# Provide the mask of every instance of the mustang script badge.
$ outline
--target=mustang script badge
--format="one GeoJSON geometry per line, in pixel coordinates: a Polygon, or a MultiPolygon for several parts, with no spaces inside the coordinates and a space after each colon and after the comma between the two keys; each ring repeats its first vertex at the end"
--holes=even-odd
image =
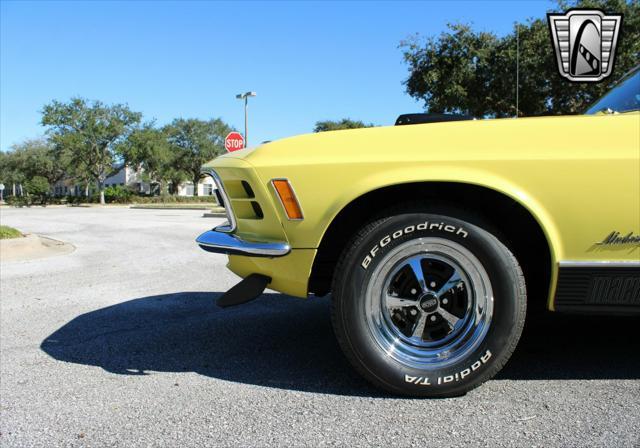
{"type": "Polygon", "coordinates": [[[615,53],[619,31],[622,20],[622,15],[605,15],[601,10],[581,9],[573,9],[564,14],[547,13],[552,40],[555,50],[558,67],[560,74],[571,81],[582,82],[598,82],[612,74],[615,53]]]}

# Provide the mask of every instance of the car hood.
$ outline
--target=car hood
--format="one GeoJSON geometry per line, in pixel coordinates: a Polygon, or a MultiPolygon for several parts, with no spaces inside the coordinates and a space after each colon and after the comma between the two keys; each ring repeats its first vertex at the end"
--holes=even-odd
{"type": "Polygon", "coordinates": [[[399,126],[377,127],[306,134],[275,141],[253,148],[226,154],[222,158],[240,158],[255,166],[309,165],[335,163],[375,163],[392,161],[404,162],[411,161],[514,158],[520,153],[529,154],[541,147],[549,148],[559,145],[554,136],[580,131],[588,120],[615,120],[615,116],[576,115],[572,116],[556,116],[455,121],[399,126]]]}

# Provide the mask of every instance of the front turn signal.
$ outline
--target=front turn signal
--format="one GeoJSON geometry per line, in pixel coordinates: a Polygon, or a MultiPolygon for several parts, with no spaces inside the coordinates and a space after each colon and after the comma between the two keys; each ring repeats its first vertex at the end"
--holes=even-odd
{"type": "Polygon", "coordinates": [[[294,191],[290,183],[287,179],[273,179],[271,182],[275,191],[278,196],[287,216],[289,220],[303,220],[303,215],[300,206],[294,191]]]}

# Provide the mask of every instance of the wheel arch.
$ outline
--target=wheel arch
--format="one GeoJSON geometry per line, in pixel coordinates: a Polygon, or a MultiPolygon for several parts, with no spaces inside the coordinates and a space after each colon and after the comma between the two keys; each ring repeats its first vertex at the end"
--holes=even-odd
{"type": "Polygon", "coordinates": [[[534,306],[553,308],[552,298],[556,274],[556,261],[561,249],[557,230],[545,210],[532,198],[519,188],[505,183],[499,187],[467,181],[453,181],[431,180],[391,184],[361,193],[348,202],[335,214],[323,233],[313,264],[309,281],[309,291],[319,295],[324,295],[329,292],[335,264],[349,239],[366,223],[385,214],[383,210],[402,203],[412,203],[432,200],[438,204],[445,203],[461,208],[487,221],[512,250],[522,265],[528,287],[535,302],[534,306]]]}

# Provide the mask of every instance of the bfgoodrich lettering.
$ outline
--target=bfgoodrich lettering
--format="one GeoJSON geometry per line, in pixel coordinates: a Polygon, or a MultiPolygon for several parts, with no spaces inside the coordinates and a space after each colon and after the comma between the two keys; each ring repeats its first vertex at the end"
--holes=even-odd
{"type": "Polygon", "coordinates": [[[468,232],[461,227],[454,226],[443,222],[432,222],[427,221],[415,225],[411,225],[385,236],[374,246],[370,250],[363,260],[361,266],[365,269],[367,269],[369,265],[380,249],[386,246],[393,240],[399,238],[404,235],[418,231],[423,231],[427,230],[432,231],[439,231],[451,233],[466,238],[468,237],[468,232]]]}

